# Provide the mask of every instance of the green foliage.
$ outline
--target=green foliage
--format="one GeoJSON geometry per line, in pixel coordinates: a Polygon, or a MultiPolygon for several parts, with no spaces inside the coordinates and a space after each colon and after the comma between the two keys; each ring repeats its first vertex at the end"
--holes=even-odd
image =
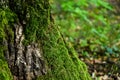
{"type": "Polygon", "coordinates": [[[58,25],[60,25],[60,29],[66,38],[66,40],[71,42],[73,43],[76,50],[80,53],[82,53],[86,55],[88,52],[88,54],[90,53],[102,55],[110,54],[118,55],[119,51],[120,52],[118,48],[119,48],[119,43],[118,45],[120,38],[119,34],[120,34],[119,28],[120,30],[119,24],[117,20],[117,16],[115,16],[113,12],[112,13],[114,7],[109,4],[106,0],[73,0],[65,1],[67,0],[63,0],[59,1],[55,1],[55,2],[52,6],[53,10],[52,12],[55,18],[58,25]],[[104,51],[102,52],[100,54],[100,51],[104,51]],[[114,48],[115,46],[116,50],[114,48]]]}

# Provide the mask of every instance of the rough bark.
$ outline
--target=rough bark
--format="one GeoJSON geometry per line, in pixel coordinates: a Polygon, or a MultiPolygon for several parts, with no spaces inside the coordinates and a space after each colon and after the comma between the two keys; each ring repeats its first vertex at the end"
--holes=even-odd
{"type": "MultiPolygon", "coordinates": [[[[18,24],[14,24],[14,30],[15,28],[14,35],[14,43],[11,43],[10,40],[10,36],[8,36],[8,39],[5,43],[5,46],[6,44],[8,50],[5,52],[5,56],[8,62],[9,68],[10,68],[12,73],[14,76],[14,80],[29,80],[33,79],[37,76],[42,75],[46,73],[44,59],[43,61],[42,54],[42,50],[40,50],[40,45],[39,45],[36,43],[32,43],[26,46],[23,45],[22,41],[24,40],[23,27],[22,25],[18,24]]],[[[9,33],[7,33],[8,31],[7,32],[6,30],[7,35],[9,35],[9,33]]]]}
{"type": "Polygon", "coordinates": [[[36,79],[41,80],[91,80],[91,79],[87,71],[85,64],[78,59],[72,47],[69,46],[63,39],[58,29],[51,20],[52,20],[50,16],[50,8],[49,1],[47,0],[0,0],[0,43],[0,65],[3,65],[3,66],[0,67],[0,71],[4,66],[3,63],[4,64],[6,65],[4,70],[0,73],[0,78],[4,79],[5,80],[11,80],[11,73],[12,75],[14,80],[32,80],[36,79]],[[5,61],[6,58],[8,65],[8,67],[5,61]],[[5,55],[5,60],[4,58],[5,55]],[[8,75],[7,73],[8,70],[8,75]]]}

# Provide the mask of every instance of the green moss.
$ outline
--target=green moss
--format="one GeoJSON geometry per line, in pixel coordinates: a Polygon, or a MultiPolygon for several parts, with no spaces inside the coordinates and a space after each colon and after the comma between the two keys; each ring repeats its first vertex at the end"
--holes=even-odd
{"type": "Polygon", "coordinates": [[[0,80],[12,80],[11,72],[10,71],[8,67],[8,65],[4,57],[3,50],[4,52],[6,45],[5,47],[3,43],[4,41],[7,37],[9,35],[11,38],[10,40],[12,41],[14,37],[14,34],[12,30],[9,25],[9,22],[10,24],[13,20],[12,15],[13,17],[13,15],[9,9],[0,9],[0,43],[1,41],[0,46],[0,80]],[[7,36],[5,32],[7,32],[5,30],[7,30],[8,34],[7,36]]]}
{"type": "Polygon", "coordinates": [[[87,80],[88,79],[88,80],[91,80],[90,75],[88,74],[88,71],[87,68],[84,62],[81,61],[78,59],[77,53],[75,51],[74,48],[71,45],[70,43],[65,42],[66,43],[66,47],[67,47],[69,54],[73,62],[74,62],[75,65],[77,66],[77,69],[78,71],[81,71],[79,76],[80,76],[81,80],[87,80]],[[82,74],[84,74],[83,76],[82,74]],[[82,76],[81,76],[82,75],[82,76]]]}
{"type": "Polygon", "coordinates": [[[0,80],[12,80],[12,77],[10,71],[8,67],[8,65],[5,59],[4,60],[3,51],[5,48],[1,43],[0,45],[0,80]]]}
{"type": "MultiPolygon", "coordinates": [[[[50,27],[49,26],[47,30],[46,28],[42,34],[44,34],[42,41],[43,43],[44,56],[48,63],[49,69],[50,69],[47,75],[49,76],[44,76],[44,80],[91,80],[91,79],[87,71],[87,69],[84,63],[80,61],[79,60],[77,57],[76,53],[75,53],[74,49],[71,48],[73,47],[69,47],[69,45],[64,43],[64,42],[59,32],[55,26],[56,25],[54,25],[50,27]],[[50,75],[51,74],[53,75],[50,75]]],[[[37,79],[40,80],[41,80],[41,76],[40,78],[37,79]]]]}
{"type": "Polygon", "coordinates": [[[48,73],[45,75],[39,77],[38,80],[91,80],[91,79],[87,71],[86,65],[78,59],[76,54],[72,48],[66,43],[64,43],[63,39],[59,31],[54,24],[55,23],[50,23],[50,10],[48,0],[45,1],[41,0],[36,0],[33,2],[37,4],[34,6],[28,3],[27,2],[28,9],[27,13],[29,16],[27,21],[26,19],[27,24],[24,31],[25,37],[24,44],[30,44],[32,42],[38,42],[40,41],[42,45],[43,49],[43,55],[47,63],[48,69],[48,73]]]}
{"type": "Polygon", "coordinates": [[[24,29],[25,39],[23,43],[26,45],[30,44],[32,42],[36,42],[40,40],[41,36],[41,32],[44,27],[45,29],[48,24],[49,20],[48,18],[49,14],[49,10],[47,9],[50,7],[46,7],[49,5],[46,6],[45,4],[46,2],[39,0],[35,0],[33,3],[33,4],[28,1],[29,2],[26,2],[27,7],[27,11],[26,15],[27,13],[26,20],[26,25],[24,29]],[[34,6],[32,5],[35,4],[34,6]]]}
{"type": "Polygon", "coordinates": [[[9,69],[7,63],[4,58],[2,48],[0,46],[0,80],[12,80],[12,77],[9,69]]]}

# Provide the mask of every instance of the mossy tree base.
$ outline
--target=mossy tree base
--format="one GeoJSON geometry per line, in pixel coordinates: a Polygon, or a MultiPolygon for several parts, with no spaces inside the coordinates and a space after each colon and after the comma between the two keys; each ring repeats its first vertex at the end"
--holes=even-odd
{"type": "Polygon", "coordinates": [[[47,0],[16,0],[10,1],[12,0],[5,0],[3,3],[1,0],[0,15],[0,41],[2,42],[0,45],[0,65],[4,65],[0,67],[1,70],[5,64],[5,70],[4,68],[2,74],[0,71],[0,78],[6,80],[11,80],[11,74],[13,75],[13,79],[16,80],[31,80],[35,79],[42,80],[91,80],[91,79],[87,71],[86,65],[78,59],[76,53],[72,47],[67,43],[65,42],[58,29],[51,20],[52,20],[50,16],[50,8],[49,1],[47,0]],[[5,63],[4,55],[8,63],[8,67],[6,61],[5,63]],[[8,74],[6,73],[8,70],[8,74]]]}

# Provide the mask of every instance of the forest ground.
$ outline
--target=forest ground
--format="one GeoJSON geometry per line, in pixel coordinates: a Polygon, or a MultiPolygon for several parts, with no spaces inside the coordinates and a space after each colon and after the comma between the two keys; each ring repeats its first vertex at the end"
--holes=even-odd
{"type": "Polygon", "coordinates": [[[93,79],[94,80],[120,80],[120,65],[119,58],[115,57],[100,56],[96,58],[91,58],[79,56],[80,60],[84,61],[88,67],[89,72],[91,75],[93,79]]]}

